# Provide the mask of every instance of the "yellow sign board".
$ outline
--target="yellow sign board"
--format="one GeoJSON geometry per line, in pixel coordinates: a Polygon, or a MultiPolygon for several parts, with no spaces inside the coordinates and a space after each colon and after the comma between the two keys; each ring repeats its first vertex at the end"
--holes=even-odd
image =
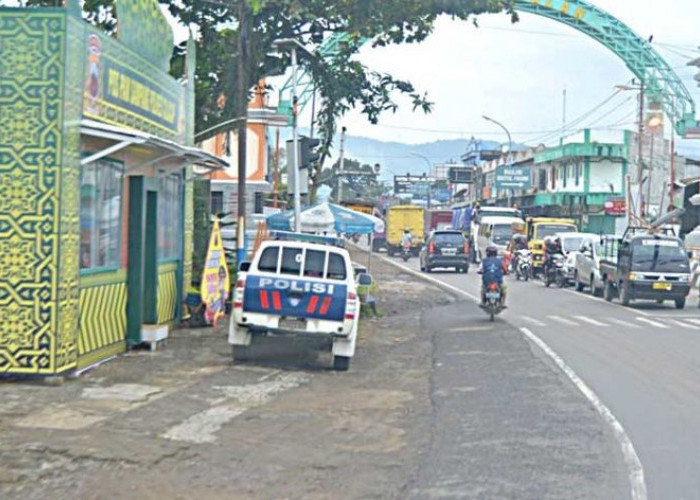
{"type": "Polygon", "coordinates": [[[208,324],[212,324],[216,327],[219,319],[225,315],[225,304],[230,292],[230,278],[220,230],[219,220],[215,217],[211,234],[204,268],[201,287],[201,295],[203,303],[206,305],[205,318],[208,324]]]}

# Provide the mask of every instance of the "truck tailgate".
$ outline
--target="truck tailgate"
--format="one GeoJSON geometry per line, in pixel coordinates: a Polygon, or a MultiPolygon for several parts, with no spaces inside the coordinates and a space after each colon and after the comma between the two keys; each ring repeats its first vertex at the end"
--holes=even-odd
{"type": "Polygon", "coordinates": [[[345,313],[347,296],[347,286],[341,282],[337,284],[320,281],[296,278],[284,278],[277,276],[262,276],[249,274],[246,278],[243,305],[243,310],[249,312],[271,314],[288,317],[309,318],[343,322],[345,313]]]}

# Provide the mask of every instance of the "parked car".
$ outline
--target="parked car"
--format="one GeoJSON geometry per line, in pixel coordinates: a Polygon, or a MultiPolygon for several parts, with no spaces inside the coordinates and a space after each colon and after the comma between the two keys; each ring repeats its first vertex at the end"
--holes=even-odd
{"type": "MultiPolygon", "coordinates": [[[[587,286],[592,296],[602,296],[603,284],[600,271],[600,261],[602,254],[603,247],[600,241],[601,237],[597,237],[589,240],[584,240],[575,258],[574,275],[574,282],[577,291],[583,291],[587,286]]],[[[605,236],[602,238],[612,238],[612,236],[605,236]]]]}
{"type": "Polygon", "coordinates": [[[564,269],[565,283],[566,285],[575,283],[576,273],[576,260],[582,246],[587,241],[593,241],[600,238],[599,235],[591,233],[567,232],[562,233],[557,233],[556,236],[560,238],[562,245],[562,249],[565,256],[564,269]]]}
{"type": "MultiPolygon", "coordinates": [[[[231,318],[228,342],[233,345],[233,356],[235,361],[249,359],[259,336],[285,336],[305,339],[305,345],[332,352],[334,370],[346,371],[355,352],[360,308],[352,262],[347,250],[326,244],[287,240],[270,240],[262,243],[251,262],[241,263],[233,295],[233,311],[231,318]]],[[[314,238],[306,235],[305,240],[314,238]]]]}
{"type": "Polygon", "coordinates": [[[420,254],[420,265],[421,271],[431,272],[434,268],[454,268],[458,272],[468,273],[469,267],[469,246],[468,242],[461,231],[447,230],[449,231],[434,231],[430,233],[425,244],[422,248],[420,254]]]}

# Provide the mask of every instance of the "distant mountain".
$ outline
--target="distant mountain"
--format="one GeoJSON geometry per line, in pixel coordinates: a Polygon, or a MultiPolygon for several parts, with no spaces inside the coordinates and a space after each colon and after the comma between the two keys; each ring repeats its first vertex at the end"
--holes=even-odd
{"type": "MultiPolygon", "coordinates": [[[[468,150],[470,140],[458,139],[441,140],[420,144],[408,144],[396,142],[386,142],[363,137],[349,136],[346,139],[346,157],[355,159],[371,165],[379,163],[381,167],[381,178],[385,180],[393,179],[393,175],[404,175],[408,173],[412,175],[421,175],[428,170],[428,165],[425,159],[414,155],[421,155],[427,158],[431,164],[454,163],[461,164],[460,157],[468,150]]],[[[487,149],[499,148],[499,143],[491,141],[482,141],[482,148],[487,149]]]]}
{"type": "MultiPolygon", "coordinates": [[[[346,139],[346,158],[354,159],[366,164],[372,165],[379,163],[381,167],[381,180],[393,180],[393,175],[421,175],[428,170],[428,165],[423,158],[412,155],[414,153],[426,157],[433,164],[455,163],[461,164],[460,158],[468,149],[471,140],[463,139],[447,139],[419,144],[411,144],[382,141],[365,137],[348,135],[346,139]]],[[[500,149],[501,143],[482,139],[481,144],[482,149],[487,150],[500,149]]],[[[340,143],[338,138],[334,143],[332,158],[327,161],[326,166],[332,165],[338,159],[340,143]]],[[[299,132],[302,136],[308,134],[308,129],[300,128],[299,132]]],[[[515,144],[513,149],[519,149],[525,146],[515,144]]]]}

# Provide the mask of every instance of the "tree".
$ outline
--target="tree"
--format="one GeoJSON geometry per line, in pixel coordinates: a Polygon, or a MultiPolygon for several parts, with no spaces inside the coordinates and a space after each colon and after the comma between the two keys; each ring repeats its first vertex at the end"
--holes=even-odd
{"type": "Polygon", "coordinates": [[[319,174],[318,179],[319,186],[323,184],[327,185],[333,188],[331,196],[336,200],[338,193],[337,191],[339,178],[342,180],[343,190],[343,199],[357,198],[367,200],[375,200],[380,196],[385,193],[386,189],[379,183],[377,174],[373,166],[366,164],[362,164],[358,161],[353,159],[345,159],[344,164],[344,176],[339,177],[340,164],[338,159],[331,168],[326,168],[319,174]]]}

